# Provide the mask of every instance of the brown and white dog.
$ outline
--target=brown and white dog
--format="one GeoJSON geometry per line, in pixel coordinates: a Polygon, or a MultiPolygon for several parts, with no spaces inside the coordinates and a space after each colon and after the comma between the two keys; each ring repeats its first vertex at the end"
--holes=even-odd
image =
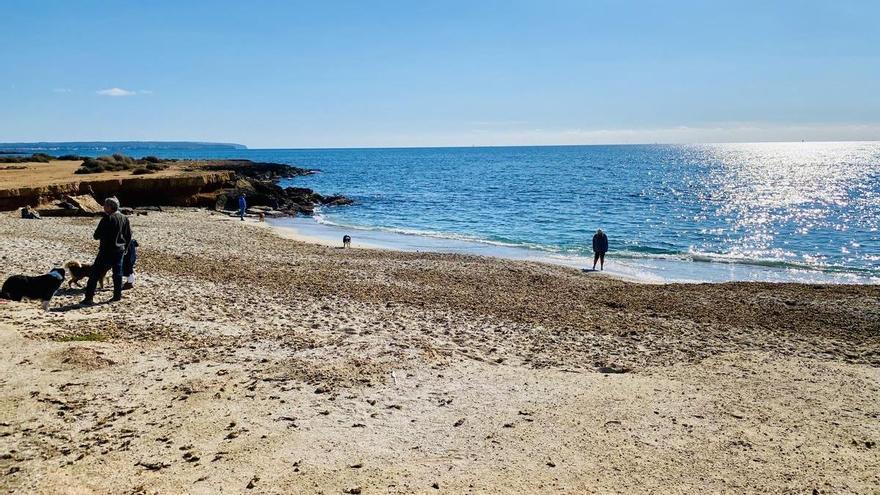
{"type": "MultiPolygon", "coordinates": [[[[90,278],[92,268],[92,264],[82,264],[76,261],[69,261],[64,266],[70,274],[70,279],[68,282],[68,287],[79,287],[81,280],[90,278]]],[[[106,275],[98,281],[99,288],[104,288],[104,281],[106,275]]]]}

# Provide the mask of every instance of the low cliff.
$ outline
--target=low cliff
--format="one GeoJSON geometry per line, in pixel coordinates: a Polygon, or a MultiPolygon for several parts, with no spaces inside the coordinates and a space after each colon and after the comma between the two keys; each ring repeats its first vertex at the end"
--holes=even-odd
{"type": "Polygon", "coordinates": [[[230,171],[202,171],[173,175],[103,178],[98,174],[84,179],[45,185],[15,187],[0,189],[0,210],[12,210],[25,206],[37,206],[70,195],[90,194],[99,200],[111,196],[117,196],[123,204],[130,206],[151,206],[155,205],[192,206],[197,205],[201,196],[221,188],[235,179],[235,173],[230,171]]]}
{"type": "Polygon", "coordinates": [[[90,195],[99,201],[110,196],[116,196],[124,206],[198,206],[221,210],[236,209],[238,197],[244,194],[250,206],[264,206],[280,214],[311,213],[317,205],[348,205],[352,201],[342,196],[323,196],[307,188],[282,188],[277,183],[278,179],[312,174],[317,171],[282,164],[253,162],[246,160],[190,160],[170,163],[159,171],[144,175],[136,175],[127,170],[95,173],[82,173],[81,161],[56,161],[48,163],[32,163],[14,169],[0,170],[0,210],[13,210],[26,206],[37,207],[62,201],[67,196],[90,195]]]}

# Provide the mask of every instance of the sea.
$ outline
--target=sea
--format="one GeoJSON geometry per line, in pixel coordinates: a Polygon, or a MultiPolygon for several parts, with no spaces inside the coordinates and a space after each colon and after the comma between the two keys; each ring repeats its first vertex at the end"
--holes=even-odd
{"type": "Polygon", "coordinates": [[[339,243],[343,234],[351,235],[356,245],[413,251],[452,252],[549,262],[588,270],[592,268],[591,238],[598,228],[606,232],[610,246],[605,269],[612,274],[650,282],[701,282],[748,281],[880,284],[880,142],[793,142],[783,143],[358,149],[232,149],[210,150],[176,149],[54,149],[50,153],[154,155],[171,158],[237,158],[282,163],[321,170],[315,175],[283,180],[281,185],[311,188],[323,194],[344,194],[356,202],[350,206],[321,208],[313,216],[277,221],[278,226],[339,243]]]}

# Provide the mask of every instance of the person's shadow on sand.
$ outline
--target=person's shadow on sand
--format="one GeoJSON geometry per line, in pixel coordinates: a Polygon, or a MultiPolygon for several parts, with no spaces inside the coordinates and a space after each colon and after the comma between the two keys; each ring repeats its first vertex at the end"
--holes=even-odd
{"type": "Polygon", "coordinates": [[[110,303],[110,301],[105,301],[101,302],[96,302],[90,306],[85,306],[79,303],[71,303],[66,305],[53,308],[50,308],[49,312],[67,312],[72,310],[81,309],[88,307],[95,307],[105,305],[110,303]]]}
{"type": "Polygon", "coordinates": [[[55,292],[55,296],[70,296],[84,293],[85,288],[73,288],[70,287],[66,288],[62,288],[55,292]]]}
{"type": "MultiPolygon", "coordinates": [[[[69,287],[60,289],[54,294],[57,296],[75,296],[84,294],[85,288],[76,287],[76,288],[69,287]]],[[[50,308],[49,312],[65,312],[86,307],[77,302],[75,303],[71,303],[53,308],[50,308]]],[[[113,290],[107,287],[100,289],[96,292],[105,292],[113,290]]],[[[94,306],[104,305],[109,303],[109,301],[102,302],[96,302],[94,306]]]]}

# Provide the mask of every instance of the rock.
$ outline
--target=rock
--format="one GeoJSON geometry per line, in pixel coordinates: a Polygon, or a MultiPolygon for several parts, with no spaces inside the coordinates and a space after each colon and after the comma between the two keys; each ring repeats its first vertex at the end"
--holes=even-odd
{"type": "Polygon", "coordinates": [[[253,489],[260,478],[256,476],[253,476],[246,486],[247,489],[253,489]]]}
{"type": "Polygon", "coordinates": [[[348,488],[342,491],[346,494],[356,495],[361,494],[362,490],[360,487],[351,487],[353,488],[348,488]]]}
{"type": "Polygon", "coordinates": [[[244,194],[248,196],[256,192],[254,185],[249,181],[242,178],[238,178],[234,183],[234,187],[238,194],[244,194]]]}
{"type": "Polygon", "coordinates": [[[295,204],[291,206],[293,210],[299,213],[307,215],[314,215],[314,206],[305,204],[295,204]]]}
{"type": "Polygon", "coordinates": [[[355,202],[351,199],[341,195],[334,195],[332,196],[322,197],[320,201],[322,205],[329,206],[335,206],[350,205],[355,202]]]}
{"type": "Polygon", "coordinates": [[[39,205],[36,209],[44,216],[93,216],[103,213],[103,207],[90,195],[86,194],[84,195],[65,195],[63,200],[55,200],[39,205]]]}
{"type": "Polygon", "coordinates": [[[630,372],[630,369],[622,366],[612,365],[614,364],[607,365],[600,363],[597,364],[597,369],[600,373],[609,374],[619,374],[626,373],[630,372]]]}
{"type": "Polygon", "coordinates": [[[49,217],[56,217],[79,216],[80,212],[70,204],[60,200],[55,200],[50,202],[41,204],[36,207],[36,211],[42,216],[49,217]]]}
{"type": "Polygon", "coordinates": [[[156,471],[169,467],[171,465],[160,461],[159,462],[145,461],[141,461],[136,464],[145,468],[152,471],[156,471]]]}
{"type": "Polygon", "coordinates": [[[64,196],[64,201],[72,205],[81,212],[85,214],[97,215],[103,213],[103,207],[96,201],[94,197],[88,194],[76,196],[69,195],[64,196]]]}

